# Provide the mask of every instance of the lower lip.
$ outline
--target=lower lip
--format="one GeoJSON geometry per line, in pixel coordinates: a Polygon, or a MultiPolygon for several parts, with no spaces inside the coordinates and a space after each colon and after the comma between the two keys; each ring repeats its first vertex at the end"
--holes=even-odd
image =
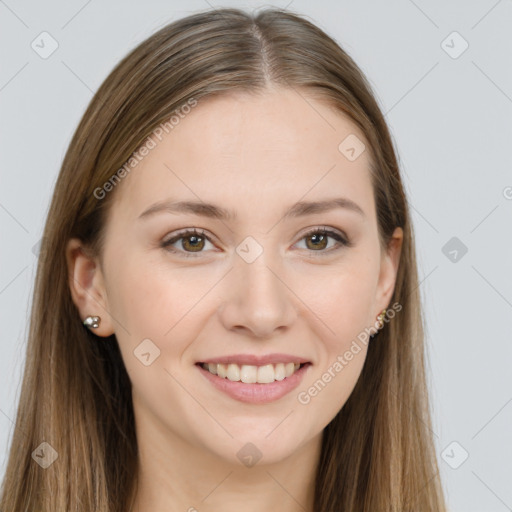
{"type": "Polygon", "coordinates": [[[242,402],[257,404],[269,403],[277,400],[289,393],[299,385],[312,363],[307,363],[302,366],[290,376],[282,380],[264,384],[260,383],[255,383],[251,384],[238,381],[231,381],[228,379],[217,376],[202,368],[201,364],[196,364],[196,366],[204,377],[219,390],[227,394],[232,398],[242,402]]]}

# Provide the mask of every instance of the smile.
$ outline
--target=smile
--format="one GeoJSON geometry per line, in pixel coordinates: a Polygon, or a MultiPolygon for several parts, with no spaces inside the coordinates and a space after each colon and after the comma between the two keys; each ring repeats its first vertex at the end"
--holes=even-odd
{"type": "Polygon", "coordinates": [[[276,401],[284,397],[300,385],[301,381],[312,365],[310,362],[302,363],[276,363],[261,365],[252,365],[231,363],[210,363],[200,362],[195,365],[209,384],[219,391],[237,401],[254,404],[262,404],[276,401]]]}
{"type": "Polygon", "coordinates": [[[292,375],[300,368],[301,363],[286,363],[268,364],[260,366],[250,365],[241,365],[234,363],[227,364],[215,363],[202,363],[202,367],[207,370],[212,374],[222,378],[226,378],[233,382],[240,381],[247,384],[256,383],[264,384],[271,383],[275,381],[281,381],[292,375]]]}

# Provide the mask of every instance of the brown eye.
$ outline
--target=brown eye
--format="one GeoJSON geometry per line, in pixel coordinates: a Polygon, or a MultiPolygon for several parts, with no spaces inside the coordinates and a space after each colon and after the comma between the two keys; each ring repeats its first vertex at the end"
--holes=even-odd
{"type": "MultiPolygon", "coordinates": [[[[211,243],[210,238],[206,236],[204,231],[193,230],[186,230],[169,239],[162,242],[161,247],[171,252],[179,254],[185,257],[197,257],[204,252],[205,244],[211,243]],[[172,247],[181,240],[181,247],[172,247]]],[[[340,234],[333,230],[325,228],[316,228],[305,235],[301,240],[306,240],[306,248],[310,253],[314,252],[318,253],[318,256],[329,254],[343,247],[351,247],[353,244],[340,234]],[[333,247],[328,248],[330,238],[336,241],[333,247]]]]}
{"type": "Polygon", "coordinates": [[[326,228],[316,228],[305,235],[301,240],[306,240],[306,248],[311,252],[317,252],[321,255],[328,254],[342,247],[351,247],[352,243],[350,242],[337,232],[326,228]],[[333,239],[338,243],[332,248],[327,249],[329,241],[329,239],[333,239]]]}
{"type": "Polygon", "coordinates": [[[193,252],[197,252],[201,251],[204,246],[205,241],[202,237],[195,235],[188,235],[190,236],[181,237],[183,241],[181,246],[186,250],[192,250],[193,252]]]}
{"type": "Polygon", "coordinates": [[[314,233],[312,234],[307,236],[305,240],[311,240],[312,242],[311,246],[306,241],[306,245],[310,248],[315,249],[313,250],[321,249],[325,249],[326,246],[327,248],[328,239],[329,237],[323,234],[314,233]]]}
{"type": "Polygon", "coordinates": [[[160,246],[171,252],[179,253],[187,257],[193,257],[202,253],[206,243],[211,243],[208,237],[204,235],[204,231],[200,232],[194,229],[195,230],[189,230],[182,232],[168,240],[162,242],[160,246]],[[175,247],[171,247],[175,244],[181,240],[181,248],[175,247]]]}

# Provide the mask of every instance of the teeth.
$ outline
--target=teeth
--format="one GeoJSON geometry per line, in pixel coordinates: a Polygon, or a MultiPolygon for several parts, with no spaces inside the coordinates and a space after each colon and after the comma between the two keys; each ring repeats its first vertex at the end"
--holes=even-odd
{"type": "Polygon", "coordinates": [[[272,364],[268,364],[263,366],[258,367],[258,369],[257,382],[262,383],[269,383],[274,382],[275,378],[274,377],[274,367],[272,364]]]}
{"type": "Polygon", "coordinates": [[[240,380],[245,383],[256,383],[258,380],[258,367],[254,366],[247,365],[243,365],[241,366],[240,375],[240,380]]]}
{"type": "Polygon", "coordinates": [[[271,383],[275,381],[281,381],[285,378],[290,376],[300,368],[300,363],[287,363],[269,364],[261,366],[247,365],[240,365],[232,363],[228,364],[203,363],[202,367],[209,372],[222,378],[226,378],[232,381],[241,381],[245,383],[271,383]]]}
{"type": "Polygon", "coordinates": [[[286,376],[285,368],[285,364],[281,363],[275,365],[274,372],[274,378],[279,381],[283,380],[286,376]]]}
{"type": "Polygon", "coordinates": [[[239,381],[240,379],[240,368],[238,365],[234,364],[229,364],[227,368],[227,378],[232,381],[239,381]]]}
{"type": "MultiPolygon", "coordinates": [[[[217,375],[222,378],[226,378],[227,376],[227,365],[223,364],[218,364],[217,367],[217,375]]],[[[208,369],[209,371],[209,368],[205,368],[208,369]]]]}

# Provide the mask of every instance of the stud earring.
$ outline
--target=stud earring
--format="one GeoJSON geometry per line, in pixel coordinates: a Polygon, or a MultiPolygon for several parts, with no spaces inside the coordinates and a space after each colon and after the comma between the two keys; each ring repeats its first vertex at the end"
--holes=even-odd
{"type": "Polygon", "coordinates": [[[384,318],[387,310],[386,309],[382,309],[384,310],[378,315],[377,320],[378,320],[380,325],[379,326],[379,330],[383,328],[384,326],[384,318]]]}
{"type": "Polygon", "coordinates": [[[99,316],[88,316],[83,323],[83,325],[84,325],[90,329],[93,328],[98,328],[101,320],[99,316]]]}

